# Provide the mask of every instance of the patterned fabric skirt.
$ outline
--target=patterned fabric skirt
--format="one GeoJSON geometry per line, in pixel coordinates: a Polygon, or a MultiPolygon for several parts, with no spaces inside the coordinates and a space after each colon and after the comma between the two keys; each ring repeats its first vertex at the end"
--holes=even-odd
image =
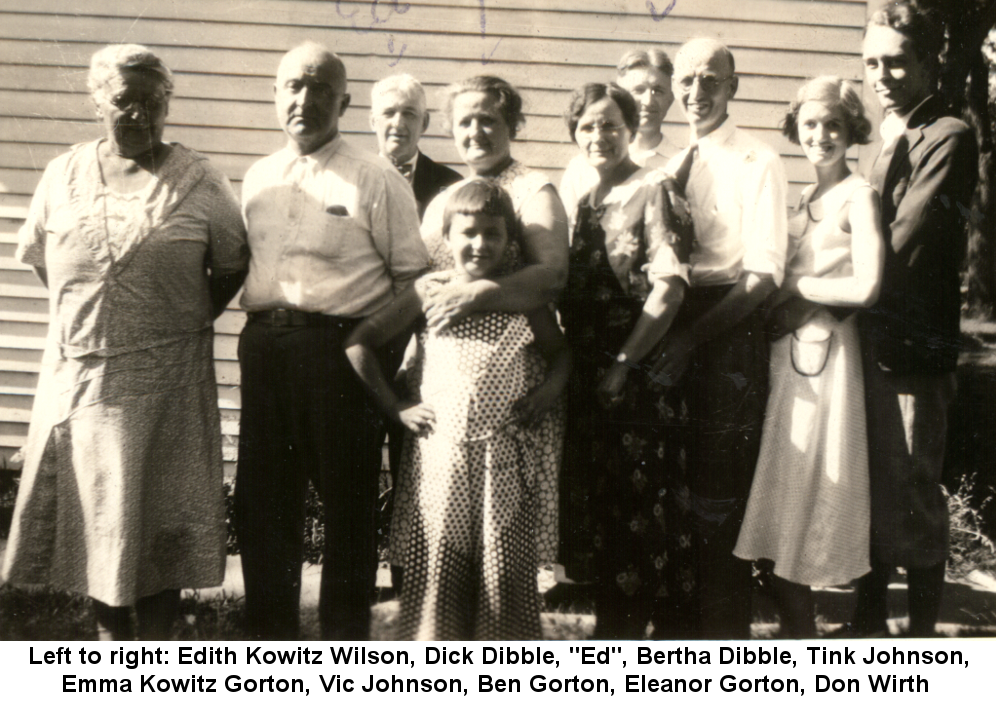
{"type": "Polygon", "coordinates": [[[393,526],[392,562],[405,567],[404,584],[401,600],[399,638],[417,640],[504,640],[541,638],[536,563],[536,485],[528,465],[535,464],[535,446],[528,436],[512,428],[485,440],[456,442],[436,433],[412,439],[406,444],[393,526]]]}
{"type": "MultiPolygon", "coordinates": [[[[758,309],[724,336],[697,347],[684,374],[668,392],[673,410],[668,416],[666,452],[668,502],[666,508],[667,540],[667,599],[663,613],[655,618],[655,637],[682,639],[742,639],[750,636],[751,564],[732,555],[742,522],[758,456],[768,387],[768,342],[763,326],[764,312],[758,309]]],[[[673,327],[679,328],[692,323],[726,295],[730,288],[689,289],[673,327]]]]}
{"type": "Polygon", "coordinates": [[[603,410],[594,394],[604,372],[605,362],[595,363],[577,359],[569,390],[568,436],[565,445],[561,531],[562,562],[569,577],[577,581],[594,581],[609,600],[599,607],[599,626],[609,623],[609,617],[628,621],[636,636],[650,619],[650,612],[666,593],[665,488],[665,424],[674,410],[670,403],[671,394],[648,389],[648,374],[637,369],[630,372],[622,405],[603,410]]]}

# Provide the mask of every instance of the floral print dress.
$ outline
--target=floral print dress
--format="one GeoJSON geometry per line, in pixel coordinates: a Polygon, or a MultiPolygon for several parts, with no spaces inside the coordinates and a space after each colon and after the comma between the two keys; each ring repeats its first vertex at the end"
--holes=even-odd
{"type": "MultiPolygon", "coordinates": [[[[687,280],[689,243],[671,226],[675,216],[661,172],[641,169],[610,192],[598,207],[593,207],[588,196],[580,201],[573,226],[568,285],[560,304],[561,318],[572,349],[574,368],[568,391],[568,421],[561,509],[561,559],[569,576],[578,581],[592,581],[615,602],[611,607],[632,625],[631,634],[638,636],[657,600],[666,596],[665,499],[665,470],[666,464],[665,425],[671,409],[666,393],[648,387],[650,358],[629,373],[623,404],[607,410],[600,405],[594,392],[634,328],[656,279],[677,276],[687,280]]],[[[602,605],[598,606],[600,628],[614,615],[602,605]]]]}

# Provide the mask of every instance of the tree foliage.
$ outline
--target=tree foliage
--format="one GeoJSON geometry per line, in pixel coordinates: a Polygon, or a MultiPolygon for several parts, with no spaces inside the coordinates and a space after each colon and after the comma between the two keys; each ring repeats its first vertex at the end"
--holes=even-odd
{"type": "Polygon", "coordinates": [[[996,210],[993,193],[994,134],[996,130],[996,84],[992,77],[996,72],[996,0],[918,0],[917,5],[931,10],[944,27],[947,41],[945,49],[940,58],[939,93],[953,114],[958,114],[975,129],[979,140],[979,183],[973,199],[969,227],[967,266],[968,302],[971,311],[992,315],[996,293],[996,210]]]}

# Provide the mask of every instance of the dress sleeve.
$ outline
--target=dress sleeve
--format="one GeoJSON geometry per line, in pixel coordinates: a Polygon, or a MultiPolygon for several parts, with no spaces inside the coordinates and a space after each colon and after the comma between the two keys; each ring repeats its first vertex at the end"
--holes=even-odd
{"type": "Polygon", "coordinates": [[[671,194],[666,187],[667,181],[661,177],[652,177],[645,186],[644,227],[647,245],[647,258],[649,262],[645,267],[648,277],[652,283],[671,277],[679,277],[688,283],[690,272],[689,252],[691,242],[684,239],[692,232],[682,232],[678,226],[677,215],[671,202],[671,194]]]}
{"type": "Polygon", "coordinates": [[[209,233],[209,265],[213,273],[222,275],[235,273],[244,270],[248,267],[249,253],[246,231],[239,203],[232,187],[226,176],[212,166],[208,166],[207,172],[200,185],[203,189],[201,193],[201,200],[208,209],[209,233]]]}
{"type": "Polygon", "coordinates": [[[58,175],[64,167],[64,159],[60,158],[48,164],[36,189],[31,201],[27,217],[18,234],[18,244],[15,255],[18,261],[27,265],[38,268],[45,268],[46,230],[46,223],[52,203],[54,185],[58,180],[58,175]]]}
{"type": "Polygon", "coordinates": [[[432,200],[424,213],[420,229],[420,235],[431,259],[431,271],[448,270],[454,266],[454,262],[444,239],[442,229],[445,206],[449,198],[461,185],[461,181],[443,191],[432,200]]]}

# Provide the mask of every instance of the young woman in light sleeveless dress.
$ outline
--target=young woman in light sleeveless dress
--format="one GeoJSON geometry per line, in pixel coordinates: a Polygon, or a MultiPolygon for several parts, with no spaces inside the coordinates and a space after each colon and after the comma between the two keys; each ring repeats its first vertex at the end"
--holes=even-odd
{"type": "Polygon", "coordinates": [[[743,559],[774,561],[774,590],[780,609],[783,637],[814,637],[815,628],[811,586],[845,583],[869,571],[869,482],[861,358],[854,311],[875,301],[879,292],[884,255],[877,194],[860,175],[851,173],[844,154],[850,145],[867,143],[870,127],[856,89],[847,81],[824,76],[805,84],[785,119],[784,134],[800,146],[816,170],[817,182],[805,189],[795,214],[790,217],[790,243],[785,282],[772,307],[771,327],[778,338],[771,348],[771,382],[760,455],[744,521],[734,554],[743,559]]]}

